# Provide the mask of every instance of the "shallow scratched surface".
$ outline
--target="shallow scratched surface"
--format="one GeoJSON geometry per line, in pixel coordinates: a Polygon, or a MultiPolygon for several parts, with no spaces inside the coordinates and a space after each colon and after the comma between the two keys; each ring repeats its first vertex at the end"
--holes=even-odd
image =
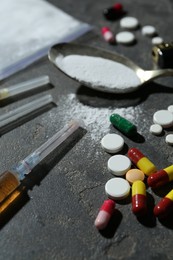
{"type": "MultiPolygon", "coordinates": [[[[126,154],[128,148],[133,146],[141,149],[160,169],[172,164],[173,148],[167,145],[164,140],[168,131],[165,131],[163,136],[159,137],[154,136],[149,133],[149,128],[152,121],[152,114],[159,109],[165,109],[173,103],[173,78],[164,78],[151,83],[135,93],[121,96],[98,93],[81,86],[57,70],[45,57],[32,66],[2,82],[1,87],[5,87],[39,75],[48,74],[55,87],[38,94],[49,93],[53,95],[58,106],[51,109],[3,135],[0,140],[0,156],[1,160],[0,167],[1,171],[8,169],[19,160],[38,147],[64,125],[73,118],[83,119],[86,125],[87,133],[81,134],[77,142],[69,143],[61,152],[58,158],[49,166],[36,171],[37,180],[30,176],[30,185],[32,189],[28,191],[29,197],[23,196],[23,202],[16,206],[12,214],[6,216],[1,222],[0,259],[124,259],[173,259],[172,243],[173,221],[160,222],[152,217],[145,219],[138,219],[132,214],[131,209],[130,199],[123,202],[117,203],[117,211],[112,222],[106,231],[100,233],[94,228],[93,223],[99,208],[106,197],[104,187],[106,181],[113,177],[107,170],[107,161],[110,156],[101,149],[100,142],[101,138],[107,133],[113,132],[118,133],[110,124],[108,119],[111,112],[117,112],[129,119],[137,125],[139,133],[144,138],[137,142],[125,137],[126,147],[122,153],[126,154]]],[[[94,25],[94,31],[78,40],[78,42],[100,47],[120,53],[130,58],[140,66],[146,69],[152,69],[151,48],[151,40],[142,36],[140,30],[134,32],[138,40],[137,44],[129,47],[121,46],[110,46],[101,38],[100,29],[103,25],[108,25],[116,32],[120,31],[119,22],[106,22],[102,16],[102,9],[112,5],[113,1],[69,0],[51,2],[77,18],[94,25]]],[[[173,4],[171,0],[133,1],[123,0],[122,3],[130,16],[137,17],[142,25],[150,24],[156,27],[159,33],[167,42],[173,40],[172,22],[173,4]]],[[[155,203],[171,189],[171,184],[155,194],[149,188],[148,193],[150,211],[155,203]]],[[[36,98],[36,96],[29,96],[0,109],[2,113],[36,98]]]]}

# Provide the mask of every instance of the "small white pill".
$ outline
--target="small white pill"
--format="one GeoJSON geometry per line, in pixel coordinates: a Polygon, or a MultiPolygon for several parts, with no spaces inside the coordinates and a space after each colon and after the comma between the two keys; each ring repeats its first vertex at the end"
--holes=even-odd
{"type": "Polygon", "coordinates": [[[120,135],[116,134],[108,134],[104,136],[101,141],[101,145],[104,150],[109,153],[114,153],[118,152],[123,149],[124,144],[124,140],[120,135]]]}
{"type": "Polygon", "coordinates": [[[163,129],[161,125],[158,124],[154,124],[150,126],[150,133],[154,134],[155,135],[160,135],[161,134],[163,129]]]}
{"type": "Polygon", "coordinates": [[[152,40],[152,44],[155,45],[162,44],[164,42],[162,38],[160,37],[153,37],[152,40]]]}
{"type": "Polygon", "coordinates": [[[128,32],[124,31],[126,32],[121,32],[115,35],[117,36],[115,38],[117,43],[126,44],[128,45],[129,44],[133,43],[135,41],[135,37],[133,33],[129,32],[128,32]]]}
{"type": "Polygon", "coordinates": [[[143,26],[142,29],[142,34],[148,36],[152,37],[153,36],[156,34],[156,30],[155,27],[148,25],[147,26],[143,26]]]}
{"type": "Polygon", "coordinates": [[[173,134],[168,134],[165,139],[166,143],[167,143],[172,146],[173,144],[173,134]]]}
{"type": "Polygon", "coordinates": [[[153,116],[153,122],[160,125],[164,128],[167,128],[172,126],[173,124],[173,113],[169,112],[171,111],[165,110],[160,110],[156,112],[155,112],[153,116]]]}
{"type": "Polygon", "coordinates": [[[122,18],[120,21],[120,25],[122,28],[129,29],[136,29],[139,25],[139,23],[137,19],[133,17],[125,17],[126,18],[122,18]]]}
{"type": "Polygon", "coordinates": [[[125,175],[127,171],[131,168],[131,163],[130,159],[126,156],[122,155],[116,155],[112,156],[108,161],[108,165],[107,163],[108,169],[112,174],[113,174],[117,176],[121,176],[125,175]]]}
{"type": "Polygon", "coordinates": [[[169,110],[172,114],[173,112],[173,105],[169,105],[171,106],[168,106],[168,112],[169,110]]]}
{"type": "Polygon", "coordinates": [[[127,180],[126,180],[122,178],[113,178],[108,181],[107,182],[105,186],[105,191],[109,198],[117,200],[120,200],[126,198],[129,194],[130,190],[130,186],[127,180]]]}

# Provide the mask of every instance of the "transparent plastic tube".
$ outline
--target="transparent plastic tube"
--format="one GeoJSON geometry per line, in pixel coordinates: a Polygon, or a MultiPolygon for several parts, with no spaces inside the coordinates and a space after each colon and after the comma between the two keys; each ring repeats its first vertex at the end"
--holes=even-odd
{"type": "Polygon", "coordinates": [[[48,104],[53,102],[53,99],[51,95],[46,95],[38,99],[28,103],[3,115],[0,116],[0,129],[13,122],[19,119],[24,116],[28,115],[29,113],[33,112],[38,109],[42,107],[47,105],[48,104]]]}
{"type": "Polygon", "coordinates": [[[19,162],[16,166],[12,167],[12,170],[8,171],[6,171],[0,175],[0,203],[1,203],[19,186],[21,181],[25,178],[25,175],[29,174],[32,170],[37,165],[44,159],[52,152],[57,148],[71,135],[79,128],[84,125],[83,124],[82,122],[73,120],[73,121],[64,126],[62,129],[49,139],[41,146],[23,160],[19,162]]]}
{"type": "Polygon", "coordinates": [[[20,83],[7,88],[0,89],[0,100],[3,100],[7,98],[15,96],[19,94],[24,93],[43,86],[49,83],[50,83],[50,81],[49,76],[45,75],[46,76],[43,76],[36,78],[23,82],[20,83]]]}

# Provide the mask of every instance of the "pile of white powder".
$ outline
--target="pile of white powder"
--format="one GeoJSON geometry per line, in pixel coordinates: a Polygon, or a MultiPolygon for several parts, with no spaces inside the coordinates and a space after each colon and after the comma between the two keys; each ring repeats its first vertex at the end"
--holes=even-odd
{"type": "Polygon", "coordinates": [[[81,83],[90,87],[107,91],[112,90],[117,93],[124,93],[129,92],[134,90],[141,84],[140,80],[132,69],[120,63],[110,60],[98,57],[87,56],[83,55],[67,55],[69,56],[58,55],[55,62],[58,67],[65,73],[71,77],[78,80],[81,83]]]}

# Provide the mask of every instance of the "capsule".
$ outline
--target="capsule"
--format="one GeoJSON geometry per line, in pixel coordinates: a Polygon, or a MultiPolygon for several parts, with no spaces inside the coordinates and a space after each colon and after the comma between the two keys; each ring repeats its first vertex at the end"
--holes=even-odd
{"type": "Polygon", "coordinates": [[[111,7],[104,9],[103,14],[107,20],[115,20],[121,17],[123,16],[121,15],[124,15],[123,7],[122,4],[118,3],[115,4],[111,7]]]}
{"type": "Polygon", "coordinates": [[[171,190],[164,198],[160,200],[160,201],[154,208],[154,214],[156,217],[163,218],[168,216],[169,214],[173,209],[173,190],[171,190]]]}
{"type": "Polygon", "coordinates": [[[142,216],[142,215],[146,214],[147,210],[146,193],[146,187],[143,181],[138,180],[134,182],[132,186],[132,210],[134,214],[138,216],[142,216]]]}
{"type": "Polygon", "coordinates": [[[165,185],[167,183],[172,181],[173,179],[173,165],[170,166],[164,169],[158,171],[152,174],[148,177],[147,182],[150,187],[154,188],[165,185]]]}
{"type": "Polygon", "coordinates": [[[131,160],[140,170],[144,172],[144,174],[148,176],[152,173],[156,172],[157,170],[155,165],[143,154],[136,148],[131,148],[128,152],[128,156],[131,160]]]}
{"type": "Polygon", "coordinates": [[[106,42],[110,43],[111,44],[115,43],[115,38],[113,34],[109,28],[110,27],[102,27],[102,30],[101,31],[104,38],[106,42]]]}
{"type": "Polygon", "coordinates": [[[137,127],[129,121],[126,119],[122,117],[118,114],[112,114],[110,117],[110,122],[119,130],[123,133],[128,136],[133,136],[137,134],[137,127]]]}
{"type": "Polygon", "coordinates": [[[107,200],[106,199],[100,209],[95,221],[95,225],[98,230],[103,230],[107,226],[109,222],[111,217],[113,214],[115,207],[115,201],[114,201],[110,199],[107,200]]]}

